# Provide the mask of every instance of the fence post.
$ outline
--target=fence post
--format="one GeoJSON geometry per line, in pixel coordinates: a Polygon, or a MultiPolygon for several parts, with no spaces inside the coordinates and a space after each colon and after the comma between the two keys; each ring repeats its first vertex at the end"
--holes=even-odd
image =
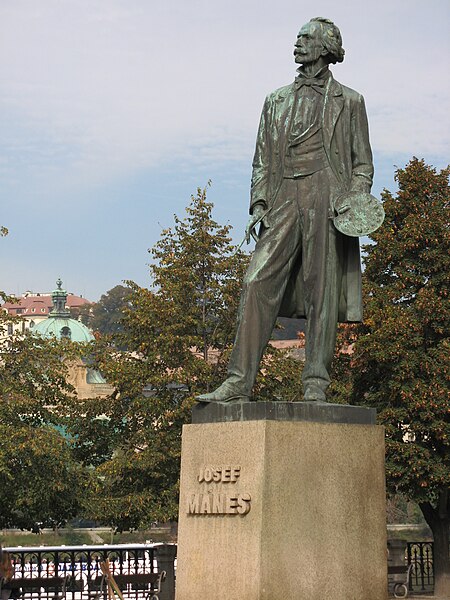
{"type": "Polygon", "coordinates": [[[388,539],[388,552],[389,550],[388,560],[389,564],[393,566],[405,566],[405,556],[407,544],[407,541],[403,539],[388,539]]]}
{"type": "Polygon", "coordinates": [[[162,590],[159,596],[161,600],[175,600],[175,579],[174,562],[177,552],[177,546],[174,544],[163,544],[156,547],[156,557],[158,565],[158,572],[166,571],[166,579],[162,585],[162,590]]]}
{"type": "MultiPolygon", "coordinates": [[[[407,544],[407,541],[403,539],[388,539],[388,566],[405,566],[405,556],[407,544]]],[[[403,581],[403,577],[399,575],[390,575],[388,581],[388,587],[392,590],[393,585],[398,582],[403,581]]]]}

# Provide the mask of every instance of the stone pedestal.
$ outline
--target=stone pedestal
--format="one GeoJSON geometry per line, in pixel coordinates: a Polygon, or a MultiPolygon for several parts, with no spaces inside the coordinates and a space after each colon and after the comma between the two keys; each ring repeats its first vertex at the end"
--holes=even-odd
{"type": "Polygon", "coordinates": [[[203,422],[185,426],[183,433],[176,600],[385,600],[387,591],[386,539],[383,428],[372,424],[374,413],[360,413],[359,423],[355,423],[355,413],[342,416],[342,408],[329,405],[306,407],[282,410],[281,403],[274,410],[251,403],[250,412],[255,411],[259,417],[233,407],[209,407],[201,412],[203,422]],[[222,422],[205,422],[205,415],[209,410],[211,418],[222,422]],[[341,416],[330,423],[336,410],[341,416]]]}

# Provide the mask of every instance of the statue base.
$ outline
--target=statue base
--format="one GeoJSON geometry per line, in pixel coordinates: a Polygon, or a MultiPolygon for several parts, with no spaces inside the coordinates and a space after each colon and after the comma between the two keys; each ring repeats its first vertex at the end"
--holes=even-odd
{"type": "Polygon", "coordinates": [[[228,403],[217,402],[213,403],[199,403],[192,408],[192,423],[202,423],[261,420],[292,421],[304,421],[332,423],[376,424],[376,409],[364,407],[316,402],[291,402],[277,401],[267,402],[245,401],[237,401],[228,403]]]}
{"type": "Polygon", "coordinates": [[[198,405],[193,410],[193,420],[209,418],[217,422],[201,422],[183,427],[176,596],[177,600],[343,600],[380,600],[387,597],[387,582],[384,462],[384,429],[373,424],[373,412],[365,408],[311,403],[266,403],[246,402],[239,405],[198,405]],[[281,405],[296,404],[292,409],[281,405]]]}

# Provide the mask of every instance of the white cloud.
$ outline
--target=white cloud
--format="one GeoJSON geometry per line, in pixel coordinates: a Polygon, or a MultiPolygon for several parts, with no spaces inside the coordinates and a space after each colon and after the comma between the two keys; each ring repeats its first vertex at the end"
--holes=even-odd
{"type": "MultiPolygon", "coordinates": [[[[92,203],[115,211],[112,198],[115,185],[134,188],[141,174],[167,178],[169,161],[172,178],[191,193],[191,182],[199,176],[201,185],[225,164],[247,184],[259,115],[265,94],[292,80],[295,73],[292,51],[297,31],[306,20],[319,14],[333,19],[342,31],[347,60],[333,68],[336,79],[365,94],[375,157],[382,156],[383,164],[394,164],[399,156],[448,156],[448,84],[447,72],[449,0],[382,0],[364,4],[359,0],[319,0],[313,5],[305,0],[229,0],[225,3],[201,0],[4,0],[0,4],[0,174],[3,192],[8,199],[6,216],[13,233],[5,244],[9,245],[22,225],[20,214],[46,216],[47,222],[37,226],[59,232],[57,207],[66,201],[76,202],[76,209],[89,216],[92,203]]],[[[10,263],[10,279],[23,268],[24,279],[31,277],[27,262],[35,250],[25,251],[21,264],[10,263]]],[[[26,232],[21,245],[36,243],[36,232],[26,232]]],[[[106,230],[95,230],[102,248],[108,243],[106,230]]],[[[157,206],[159,212],[173,213],[168,202],[157,206]]],[[[120,213],[108,212],[110,223],[120,222],[120,213]]],[[[64,234],[76,245],[76,230],[64,234]]],[[[234,179],[223,173],[223,184],[234,179]]],[[[150,218],[144,212],[135,219],[150,218]]],[[[13,251],[20,254],[20,244],[13,251]]]]}
{"type": "MultiPolygon", "coordinates": [[[[64,177],[106,178],[129,170],[155,167],[170,155],[188,156],[194,147],[194,160],[203,155],[211,160],[240,159],[246,156],[254,139],[259,112],[265,93],[293,78],[294,66],[290,55],[295,34],[302,21],[312,16],[309,4],[285,0],[274,6],[272,2],[239,2],[232,0],[222,7],[206,2],[155,2],[114,0],[39,0],[20,0],[1,5],[2,41],[0,64],[3,73],[2,109],[10,124],[3,142],[15,157],[24,153],[42,174],[59,162],[64,169],[64,177]],[[14,123],[24,134],[16,137],[14,123]]],[[[445,120],[444,35],[440,35],[444,3],[438,1],[424,7],[414,0],[404,3],[378,2],[376,7],[365,6],[363,15],[358,1],[337,9],[334,2],[317,2],[313,12],[331,15],[341,27],[348,60],[335,68],[336,77],[360,90],[361,85],[368,100],[375,150],[407,151],[410,144],[435,153],[444,151],[447,143],[442,125],[445,120]],[[426,29],[421,18],[428,14],[426,29]]]]}

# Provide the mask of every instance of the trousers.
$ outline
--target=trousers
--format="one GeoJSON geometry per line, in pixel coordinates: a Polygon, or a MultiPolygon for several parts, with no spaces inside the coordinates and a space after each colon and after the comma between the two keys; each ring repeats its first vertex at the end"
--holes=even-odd
{"type": "Polygon", "coordinates": [[[245,395],[250,395],[257,375],[262,355],[272,333],[289,279],[301,262],[299,275],[302,279],[306,322],[306,334],[305,363],[302,377],[304,389],[310,384],[324,391],[330,383],[330,369],[335,347],[339,301],[342,278],[342,235],[335,229],[331,217],[331,201],[339,192],[339,184],[329,166],[308,176],[283,180],[268,217],[270,226],[262,230],[244,279],[239,309],[236,336],[228,367],[228,377],[245,395]]]}

